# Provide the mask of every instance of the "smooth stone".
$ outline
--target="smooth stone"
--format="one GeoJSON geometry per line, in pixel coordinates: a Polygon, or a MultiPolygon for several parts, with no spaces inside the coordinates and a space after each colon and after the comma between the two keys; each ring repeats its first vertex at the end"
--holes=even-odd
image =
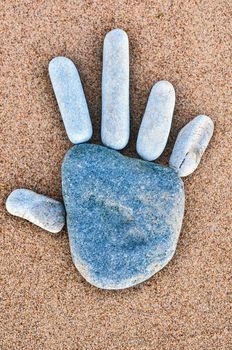
{"type": "Polygon", "coordinates": [[[102,89],[102,110],[101,133],[102,142],[108,147],[119,150],[123,148],[128,144],[130,128],[129,113],[129,46],[127,34],[122,29],[114,29],[108,33],[105,37],[103,51],[102,89]]]}
{"type": "Polygon", "coordinates": [[[200,162],[202,156],[206,149],[213,134],[214,129],[214,125],[212,120],[207,116],[203,115],[199,115],[182,128],[179,133],[172,152],[169,162],[170,167],[174,168],[178,173],[180,177],[184,177],[189,175],[196,169],[200,162]]]}
{"type": "Polygon", "coordinates": [[[6,208],[9,213],[16,216],[23,218],[44,229],[48,231],[53,233],[57,233],[62,230],[65,224],[65,210],[63,204],[58,201],[32,191],[27,189],[15,189],[8,197],[6,203],[6,208]]]}
{"type": "Polygon", "coordinates": [[[121,289],[133,286],[149,278],[169,262],[175,251],[181,227],[184,211],[184,190],[182,181],[173,169],[156,164],[123,156],[118,152],[95,144],[83,144],[72,147],[66,155],[62,167],[62,183],[63,195],[67,216],[67,223],[71,252],[74,264],[87,281],[97,287],[105,289],[121,289]]]}
{"type": "Polygon", "coordinates": [[[167,142],[170,131],[173,114],[175,103],[175,91],[171,83],[167,81],[158,81],[153,87],[150,94],[143,118],[141,124],[138,135],[136,147],[138,153],[144,160],[152,161],[158,158],[163,152],[167,142]]]}
{"type": "Polygon", "coordinates": [[[72,143],[76,144],[88,141],[92,135],[92,126],[88,108],[79,74],[73,62],[69,59],[65,57],[54,57],[49,64],[49,74],[60,111],[68,137],[72,143]]]}

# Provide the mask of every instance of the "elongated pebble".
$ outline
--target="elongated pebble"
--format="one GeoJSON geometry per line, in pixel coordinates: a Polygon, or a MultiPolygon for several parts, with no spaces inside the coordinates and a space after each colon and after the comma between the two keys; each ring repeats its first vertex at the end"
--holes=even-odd
{"type": "Polygon", "coordinates": [[[52,84],[57,101],[61,114],[67,134],[71,142],[75,144],[86,142],[92,137],[92,126],[88,108],[81,82],[78,72],[73,62],[69,59],[65,57],[56,57],[49,62],[49,73],[52,84]]]}
{"type": "Polygon", "coordinates": [[[213,121],[207,116],[203,115],[199,115],[182,128],[179,134],[175,143],[173,151],[170,158],[169,165],[177,171],[180,177],[188,176],[195,170],[200,162],[202,156],[207,147],[210,140],[213,134],[214,126],[213,121]]]}
{"type": "Polygon", "coordinates": [[[125,147],[129,139],[129,47],[127,34],[122,29],[114,29],[107,34],[104,41],[103,56],[102,88],[102,110],[101,133],[102,143],[109,147],[118,150],[125,147]]]}
{"type": "Polygon", "coordinates": [[[145,160],[152,161],[158,158],[162,153],[166,145],[168,138],[171,126],[172,119],[175,103],[175,91],[171,83],[167,81],[158,81],[153,87],[150,94],[144,115],[141,124],[138,135],[136,148],[139,155],[145,160]]]}
{"type": "Polygon", "coordinates": [[[65,223],[65,210],[63,204],[58,201],[32,191],[27,189],[15,189],[8,197],[6,203],[6,207],[9,213],[16,216],[23,218],[52,233],[57,233],[62,230],[65,223]]]}

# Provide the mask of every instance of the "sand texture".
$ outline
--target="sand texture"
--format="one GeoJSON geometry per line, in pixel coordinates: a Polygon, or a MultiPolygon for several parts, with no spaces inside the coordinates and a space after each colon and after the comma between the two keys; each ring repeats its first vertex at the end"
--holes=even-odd
{"type": "Polygon", "coordinates": [[[0,350],[137,350],[227,350],[231,348],[229,289],[231,257],[230,247],[231,237],[231,180],[232,176],[231,147],[232,134],[231,121],[231,93],[230,2],[226,0],[122,1],[26,0],[22,1],[6,0],[0,4],[0,40],[1,70],[0,79],[1,95],[0,99],[1,127],[0,133],[1,161],[1,294],[0,350]],[[61,162],[71,144],[66,135],[48,75],[48,63],[54,56],[64,55],[72,59],[78,67],[84,86],[94,127],[94,135],[91,142],[100,143],[101,80],[102,48],[103,38],[108,31],[119,26],[127,31],[130,40],[131,130],[130,144],[122,153],[135,157],[136,137],[150,89],[155,82],[162,79],[168,80],[175,86],[177,99],[173,123],[167,149],[159,159],[161,163],[167,164],[178,130],[199,113],[211,116],[215,123],[215,133],[198,169],[184,180],[186,193],[186,212],[182,232],[174,259],[161,271],[149,280],[138,287],[122,291],[103,291],[89,285],[76,270],[71,260],[66,228],[57,237],[21,219],[9,215],[4,208],[7,196],[14,188],[23,187],[61,200],[61,162]]]}

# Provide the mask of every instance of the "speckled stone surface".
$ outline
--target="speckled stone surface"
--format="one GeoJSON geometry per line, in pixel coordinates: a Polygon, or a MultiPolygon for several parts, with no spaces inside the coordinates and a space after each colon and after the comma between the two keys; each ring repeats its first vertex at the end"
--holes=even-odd
{"type": "Polygon", "coordinates": [[[52,59],[49,64],[49,74],[60,111],[68,137],[72,143],[76,144],[88,141],[92,135],[92,126],[87,103],[78,71],[73,62],[68,57],[59,57],[59,56],[52,59]]]}
{"type": "Polygon", "coordinates": [[[92,284],[98,287],[108,289],[119,289],[129,287],[146,280],[168,263],[174,254],[182,223],[184,208],[184,194],[183,183],[174,170],[152,163],[126,157],[115,151],[101,146],[84,144],[75,146],[67,153],[62,166],[62,182],[63,194],[67,215],[67,223],[72,256],[74,263],[81,274],[92,284]]]}
{"type": "Polygon", "coordinates": [[[65,211],[64,207],[62,203],[58,201],[41,194],[38,194],[28,189],[15,189],[8,197],[6,203],[6,207],[8,212],[13,215],[21,217],[52,233],[57,233],[62,230],[65,224],[65,211]]]}
{"type": "Polygon", "coordinates": [[[129,111],[129,46],[128,37],[125,31],[117,28],[112,30],[105,35],[103,50],[102,88],[102,109],[101,132],[101,136],[103,144],[111,148],[119,150],[125,147],[128,143],[130,130],[129,111]]]}
{"type": "Polygon", "coordinates": [[[153,87],[149,96],[148,101],[142,121],[140,127],[137,140],[136,147],[138,154],[144,159],[150,161],[157,159],[163,152],[167,142],[171,126],[175,103],[175,92],[174,88],[170,82],[164,80],[156,83],[153,87]]]}
{"type": "Polygon", "coordinates": [[[200,162],[201,158],[205,151],[208,145],[213,134],[214,128],[214,124],[211,118],[207,116],[203,115],[199,115],[192,120],[182,128],[178,135],[169,161],[169,165],[177,171],[180,177],[188,176],[196,169],[200,162]]]}

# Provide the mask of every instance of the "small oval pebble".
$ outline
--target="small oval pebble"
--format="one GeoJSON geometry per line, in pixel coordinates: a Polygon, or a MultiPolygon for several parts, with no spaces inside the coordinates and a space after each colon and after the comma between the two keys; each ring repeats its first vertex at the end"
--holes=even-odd
{"type": "Polygon", "coordinates": [[[150,94],[144,115],[141,124],[138,135],[137,143],[136,148],[139,155],[145,160],[152,161],[158,158],[162,153],[166,145],[170,130],[175,103],[175,91],[171,83],[167,81],[158,81],[153,87],[150,94]]]}
{"type": "Polygon", "coordinates": [[[123,148],[127,145],[129,138],[129,46],[127,34],[122,29],[114,29],[107,34],[104,41],[103,56],[102,87],[102,111],[101,134],[102,142],[107,146],[119,150],[123,148]]]}
{"type": "Polygon", "coordinates": [[[63,204],[55,200],[27,189],[15,189],[8,197],[6,203],[6,207],[9,213],[16,216],[23,218],[52,233],[57,233],[62,230],[65,223],[65,210],[63,204]]]}
{"type": "Polygon", "coordinates": [[[203,115],[199,115],[182,128],[179,134],[175,143],[173,151],[170,158],[169,165],[177,171],[180,177],[188,176],[195,170],[200,162],[202,156],[213,134],[214,126],[213,121],[207,116],[203,115]]]}
{"type": "Polygon", "coordinates": [[[54,57],[49,64],[49,74],[64,124],[68,136],[71,142],[75,144],[86,142],[92,137],[92,126],[88,108],[81,82],[78,72],[73,62],[69,59],[65,57],[54,57]]]}

